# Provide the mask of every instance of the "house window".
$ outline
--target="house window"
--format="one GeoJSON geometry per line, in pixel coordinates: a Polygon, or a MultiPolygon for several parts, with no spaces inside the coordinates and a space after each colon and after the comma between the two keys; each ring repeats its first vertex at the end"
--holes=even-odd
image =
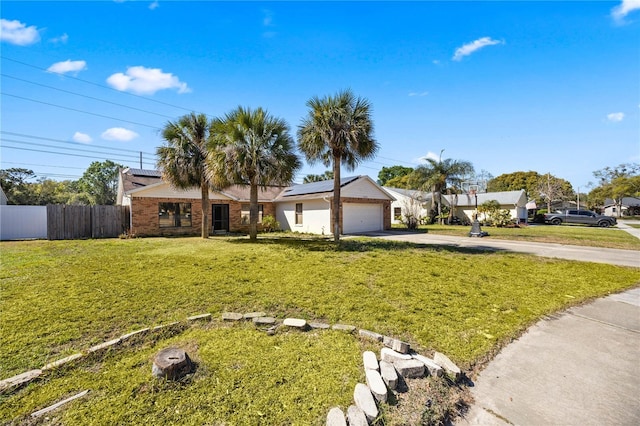
{"type": "Polygon", "coordinates": [[[303,204],[301,203],[296,203],[295,208],[295,224],[300,226],[303,222],[303,204]]]}
{"type": "MultiPolygon", "coordinates": [[[[244,225],[249,225],[250,223],[250,205],[248,204],[242,204],[241,207],[241,224],[244,225]]],[[[259,203],[258,209],[259,207],[258,216],[258,223],[262,223],[263,213],[263,205],[259,203]]]]}
{"type": "Polygon", "coordinates": [[[394,210],[394,218],[398,220],[401,219],[402,209],[399,207],[395,207],[394,210]]]}
{"type": "Polygon", "coordinates": [[[163,203],[159,203],[159,227],[162,228],[185,227],[191,227],[191,203],[178,203],[167,202],[163,203]]]}

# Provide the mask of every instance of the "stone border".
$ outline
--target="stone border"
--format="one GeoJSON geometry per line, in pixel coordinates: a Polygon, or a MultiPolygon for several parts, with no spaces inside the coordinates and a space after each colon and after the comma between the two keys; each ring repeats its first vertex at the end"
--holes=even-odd
{"type": "MultiPolygon", "coordinates": [[[[365,329],[359,329],[357,334],[362,338],[382,344],[379,362],[374,352],[368,351],[363,352],[363,362],[367,384],[357,383],[354,392],[354,405],[349,407],[346,414],[338,407],[332,407],[327,416],[327,425],[352,425],[367,425],[374,421],[379,415],[377,404],[387,402],[388,392],[395,390],[398,382],[398,375],[408,378],[426,377],[424,375],[442,376],[445,371],[457,381],[462,377],[462,372],[450,359],[437,351],[432,359],[412,351],[409,343],[365,329]]],[[[211,321],[212,313],[204,313],[187,317],[185,321],[178,321],[149,328],[144,328],[127,333],[117,338],[92,346],[85,350],[49,363],[38,369],[31,370],[0,381],[0,394],[10,393],[40,377],[43,373],[66,365],[94,353],[114,348],[121,343],[134,337],[200,321],[211,321]]],[[[357,329],[354,325],[310,322],[303,319],[287,318],[280,323],[275,317],[270,317],[264,312],[237,313],[233,312],[223,312],[220,319],[224,322],[252,321],[256,326],[268,327],[266,332],[273,335],[279,326],[303,331],[321,329],[331,329],[353,334],[357,329]]],[[[66,402],[66,400],[52,406],[54,410],[66,402]]]]}

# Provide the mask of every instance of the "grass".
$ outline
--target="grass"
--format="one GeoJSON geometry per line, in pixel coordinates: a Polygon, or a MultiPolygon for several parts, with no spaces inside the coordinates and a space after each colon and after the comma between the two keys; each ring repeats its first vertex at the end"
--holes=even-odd
{"type": "MultiPolygon", "coordinates": [[[[425,354],[438,349],[465,368],[473,368],[542,316],[595,297],[633,287],[640,282],[640,269],[548,259],[516,254],[471,252],[448,247],[423,247],[377,240],[348,240],[337,247],[325,240],[264,239],[254,244],[245,239],[153,238],[122,240],[8,242],[1,244],[0,335],[0,378],[9,377],[133,330],[210,311],[216,319],[224,311],[247,312],[261,310],[282,319],[289,316],[351,324],[406,340],[425,354]]],[[[93,390],[84,402],[76,401],[61,414],[63,423],[85,423],[99,412],[116,423],[183,424],[258,424],[267,417],[270,424],[321,424],[330,406],[339,405],[346,409],[356,381],[362,381],[361,352],[365,346],[355,338],[335,332],[284,333],[269,336],[250,327],[227,327],[214,323],[209,327],[199,325],[177,336],[145,340],[143,345],[108,353],[104,359],[88,359],[0,400],[0,423],[12,420],[86,388],[93,390]],[[187,385],[158,384],[150,376],[150,358],[160,348],[175,344],[193,349],[200,367],[187,385]],[[247,417],[229,417],[242,410],[247,417]]]]}
{"type": "MultiPolygon", "coordinates": [[[[560,226],[542,225],[532,225],[516,228],[482,227],[482,230],[488,232],[491,238],[499,239],[549,243],[595,247],[634,250],[640,250],[640,239],[639,239],[620,229],[565,225],[560,226]]],[[[446,225],[433,224],[420,226],[417,232],[422,232],[455,236],[468,236],[470,226],[446,225]]],[[[402,225],[394,225],[394,229],[407,229],[402,225]]]]}

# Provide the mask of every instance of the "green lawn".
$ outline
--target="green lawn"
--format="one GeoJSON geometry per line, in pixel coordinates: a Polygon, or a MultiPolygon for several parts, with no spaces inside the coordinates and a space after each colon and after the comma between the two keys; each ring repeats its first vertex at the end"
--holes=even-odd
{"type": "MultiPolygon", "coordinates": [[[[616,228],[603,228],[572,225],[553,226],[549,225],[532,225],[516,228],[482,227],[482,230],[488,232],[491,238],[500,239],[563,244],[595,247],[640,250],[640,240],[626,232],[616,228]]],[[[417,232],[422,232],[458,236],[468,236],[471,226],[445,225],[439,225],[435,224],[420,226],[417,232]]],[[[394,229],[401,230],[407,230],[403,225],[394,225],[394,229]]]]}
{"type": "MultiPolygon", "coordinates": [[[[640,269],[540,258],[518,254],[469,252],[445,247],[418,248],[408,244],[363,239],[346,241],[338,248],[325,240],[265,239],[253,244],[246,239],[153,238],[124,240],[1,242],[0,335],[0,378],[9,377],[132,330],[166,323],[209,311],[217,319],[223,311],[247,312],[261,310],[282,319],[290,316],[351,324],[409,341],[418,351],[442,351],[466,369],[486,360],[495,350],[542,316],[595,297],[636,286],[640,281],[640,269]]],[[[78,401],[59,414],[64,424],[93,423],[184,424],[259,424],[269,418],[269,424],[322,424],[330,406],[348,406],[355,382],[362,381],[361,351],[372,345],[336,331],[299,333],[280,330],[272,337],[248,324],[231,326],[216,321],[192,327],[176,336],[148,336],[141,343],[80,362],[0,400],[0,423],[12,420],[87,388],[93,390],[82,402],[78,401]],[[200,365],[188,384],[168,385],[152,380],[149,361],[155,352],[169,345],[186,346],[200,365]]]]}

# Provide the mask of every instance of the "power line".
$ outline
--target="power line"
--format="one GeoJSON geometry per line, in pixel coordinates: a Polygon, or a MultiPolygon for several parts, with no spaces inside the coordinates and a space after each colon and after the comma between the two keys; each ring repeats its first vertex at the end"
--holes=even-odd
{"type": "MultiPolygon", "coordinates": [[[[86,155],[66,153],[51,151],[42,150],[11,146],[3,145],[2,148],[6,148],[20,150],[35,152],[39,152],[59,155],[68,156],[87,158],[94,159],[101,159],[110,160],[115,162],[120,161],[131,164],[132,160],[126,160],[111,156],[111,157],[92,156],[86,155]]],[[[151,165],[155,167],[155,163],[145,162],[143,160],[142,164],[151,165]]]]}
{"type": "Polygon", "coordinates": [[[154,99],[131,93],[118,90],[108,86],[82,79],[62,73],[55,72],[38,66],[4,56],[0,54],[0,58],[16,63],[36,69],[61,76],[65,78],[71,79],[112,91],[134,97],[146,100],[147,101],[152,102],[171,107],[187,111],[193,111],[190,109],[168,103],[154,99]]]}
{"type": "MultiPolygon", "coordinates": [[[[41,147],[60,149],[67,150],[72,150],[76,152],[85,152],[89,153],[98,154],[113,155],[113,153],[91,150],[86,150],[74,148],[66,147],[61,147],[53,145],[47,144],[43,144],[32,142],[23,141],[12,139],[0,138],[0,141],[3,141],[41,147]]],[[[139,157],[125,154],[118,154],[123,158],[139,159],[139,157]]]]}
{"type": "Polygon", "coordinates": [[[2,164],[10,164],[26,166],[45,167],[55,168],[70,169],[84,170],[84,168],[78,167],[63,166],[49,165],[38,164],[26,163],[16,162],[6,161],[2,161],[2,164]]]}
{"type": "MultiPolygon", "coordinates": [[[[82,143],[76,142],[66,141],[58,139],[44,137],[13,132],[0,130],[0,134],[1,133],[9,135],[29,138],[33,139],[44,140],[55,142],[82,146],[87,147],[87,145],[82,143]]],[[[107,146],[95,145],[89,145],[92,147],[121,151],[125,152],[140,153],[147,155],[155,156],[155,154],[136,150],[132,150],[121,148],[115,148],[107,146]]]]}
{"type": "Polygon", "coordinates": [[[123,119],[90,112],[68,107],[47,102],[41,101],[4,92],[0,92],[0,94],[4,96],[8,96],[28,101],[42,104],[81,113],[114,120],[142,126],[150,128],[157,130],[161,130],[159,127],[153,126],[141,123],[123,119]]]}
{"type": "Polygon", "coordinates": [[[114,102],[90,96],[66,90],[40,83],[20,78],[6,74],[0,73],[1,76],[13,79],[35,85],[39,86],[78,96],[121,107],[146,113],[170,119],[175,119],[173,117],[158,113],[114,102]]]}

